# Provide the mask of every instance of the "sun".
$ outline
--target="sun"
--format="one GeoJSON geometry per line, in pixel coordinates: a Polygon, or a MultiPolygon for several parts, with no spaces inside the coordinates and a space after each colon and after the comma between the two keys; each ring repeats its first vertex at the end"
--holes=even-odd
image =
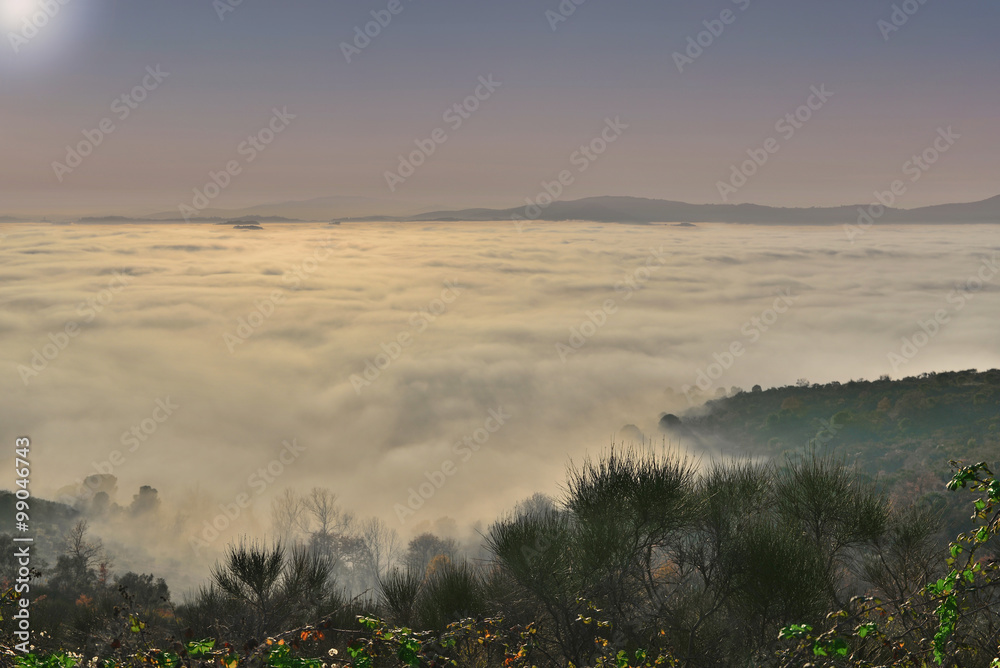
{"type": "Polygon", "coordinates": [[[31,16],[40,6],[39,0],[0,0],[0,15],[4,24],[10,28],[18,27],[22,24],[24,19],[31,16]]]}

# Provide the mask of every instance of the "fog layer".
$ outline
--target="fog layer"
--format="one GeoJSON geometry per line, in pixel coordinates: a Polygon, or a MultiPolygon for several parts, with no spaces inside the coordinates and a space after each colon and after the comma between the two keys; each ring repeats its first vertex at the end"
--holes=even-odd
{"type": "Polygon", "coordinates": [[[851,242],[842,228],[556,224],[457,223],[425,225],[272,225],[245,231],[216,226],[3,226],[0,247],[0,438],[32,437],[32,493],[53,498],[94,472],[118,477],[117,502],[126,506],[142,485],[154,486],[163,502],[156,530],[183,554],[192,536],[227,503],[243,507],[212,548],[239,534],[271,532],[269,502],[285,488],[330,487],[354,512],[381,517],[404,536],[447,515],[463,526],[486,521],[534,491],[558,493],[565,465],[618,439],[656,435],[661,411],[680,413],[703,396],[724,388],[912,375],[929,370],[1000,367],[996,328],[998,307],[997,244],[992,226],[908,227],[875,226],[851,242]]]}

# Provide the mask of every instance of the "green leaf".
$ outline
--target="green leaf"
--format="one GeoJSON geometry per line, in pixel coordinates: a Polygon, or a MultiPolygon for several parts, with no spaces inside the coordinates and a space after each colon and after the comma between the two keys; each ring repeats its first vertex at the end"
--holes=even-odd
{"type": "Polygon", "coordinates": [[[187,644],[187,649],[192,658],[204,658],[213,650],[216,641],[213,639],[205,639],[200,641],[192,641],[187,644]]]}
{"type": "Polygon", "coordinates": [[[806,636],[813,631],[813,627],[806,625],[801,625],[793,624],[783,628],[779,633],[779,639],[797,638],[801,638],[806,636]]]}
{"type": "Polygon", "coordinates": [[[129,618],[130,629],[132,633],[137,634],[141,632],[146,626],[146,624],[138,619],[135,615],[130,615],[129,618]]]}
{"type": "Polygon", "coordinates": [[[857,633],[860,638],[864,638],[873,633],[877,630],[877,625],[873,623],[867,623],[859,626],[856,630],[857,633]]]}

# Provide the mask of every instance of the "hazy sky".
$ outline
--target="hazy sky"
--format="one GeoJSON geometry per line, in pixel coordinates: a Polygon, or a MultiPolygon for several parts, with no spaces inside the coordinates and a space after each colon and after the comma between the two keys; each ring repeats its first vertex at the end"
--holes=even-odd
{"type": "Polygon", "coordinates": [[[0,213],[86,211],[141,213],[175,208],[231,160],[240,161],[241,172],[211,204],[226,207],[330,195],[368,196],[416,206],[516,206],[570,165],[573,152],[599,135],[606,118],[619,118],[630,127],[564,194],[564,198],[617,194],[720,203],[717,183],[769,137],[780,138],[780,149],[730,201],[812,206],[866,201],[900,175],[904,161],[932,144],[937,128],[952,126],[962,139],[899,204],[906,207],[995,196],[1000,137],[996,130],[1000,7],[991,2],[928,0],[895,32],[880,30],[877,22],[893,20],[891,0],[718,0],[695,2],[585,0],[566,21],[554,23],[545,11],[559,12],[559,0],[399,0],[400,11],[349,64],[341,48],[390,0],[245,0],[220,16],[220,5],[237,0],[67,0],[37,33],[25,38],[17,7],[31,15],[33,0],[7,0],[0,55],[0,213]],[[440,127],[449,138],[392,194],[384,174],[440,127]],[[239,151],[240,143],[267,126],[276,107],[297,116],[251,164],[239,151]],[[60,182],[51,163],[67,161],[66,145],[77,145],[107,117],[115,129],[60,182]],[[813,85],[834,93],[789,140],[780,137],[774,123],[806,102],[813,85]],[[479,78],[491,76],[501,85],[455,130],[442,118],[445,110],[476,92],[479,78]],[[169,73],[125,119],[111,105],[144,81],[147,65],[169,73]],[[726,10],[733,12],[719,36],[702,35],[710,45],[680,72],[674,57],[726,10]]]}

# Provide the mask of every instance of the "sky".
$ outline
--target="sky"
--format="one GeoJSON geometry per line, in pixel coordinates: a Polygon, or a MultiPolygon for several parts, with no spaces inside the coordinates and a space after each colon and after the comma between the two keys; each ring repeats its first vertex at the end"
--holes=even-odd
{"type": "Polygon", "coordinates": [[[372,198],[372,207],[399,210],[476,206],[515,207],[571,166],[574,153],[598,138],[608,119],[628,127],[560,196],[565,199],[602,195],[629,195],[703,203],[740,202],[794,206],[818,206],[868,202],[902,173],[904,162],[933,145],[938,129],[950,128],[961,137],[899,204],[905,208],[995,196],[1000,144],[995,122],[1000,97],[997,30],[1000,7],[984,0],[866,1],[717,0],[694,2],[571,0],[486,0],[281,0],[170,0],[51,0],[54,9],[38,30],[25,29],[23,19],[46,10],[36,0],[3,0],[3,38],[0,50],[0,215],[145,214],[179,208],[232,162],[238,167],[210,203],[225,208],[337,195],[372,198]],[[772,137],[778,146],[747,182],[724,200],[718,184],[772,137]],[[775,124],[808,102],[813,87],[831,93],[788,138],[775,124]],[[285,126],[250,162],[246,141],[272,124],[277,109],[285,126]],[[482,97],[456,128],[444,113],[477,92],[482,97]],[[400,159],[430,141],[434,148],[411,173],[400,170],[400,159]],[[363,48],[345,49],[379,15],[385,23],[363,48]],[[126,109],[120,98],[146,82],[141,101],[126,109]],[[95,145],[75,165],[68,149],[92,140],[95,145]]]}

